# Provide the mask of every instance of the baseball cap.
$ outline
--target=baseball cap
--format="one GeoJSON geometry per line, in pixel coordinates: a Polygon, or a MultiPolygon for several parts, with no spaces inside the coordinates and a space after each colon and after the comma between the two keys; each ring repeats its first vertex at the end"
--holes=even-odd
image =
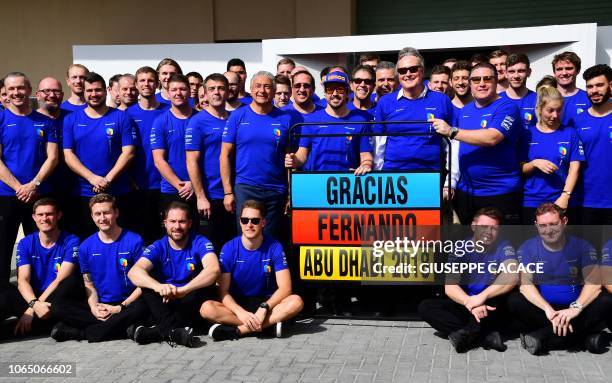
{"type": "Polygon", "coordinates": [[[335,71],[328,73],[325,77],[323,84],[324,86],[328,84],[335,83],[343,84],[344,85],[348,87],[349,86],[349,82],[348,75],[340,71],[335,71]]]}

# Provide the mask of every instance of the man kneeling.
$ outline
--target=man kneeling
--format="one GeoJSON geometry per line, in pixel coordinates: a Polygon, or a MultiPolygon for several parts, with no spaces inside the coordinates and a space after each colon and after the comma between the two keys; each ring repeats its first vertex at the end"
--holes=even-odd
{"type": "Polygon", "coordinates": [[[265,212],[265,206],[258,201],[248,200],[243,204],[240,214],[241,235],[226,243],[220,253],[221,274],[219,281],[220,302],[211,300],[204,302],[200,310],[202,317],[216,323],[210,328],[209,335],[216,341],[236,338],[276,325],[276,337],[282,336],[282,323],[298,314],[303,306],[303,301],[299,296],[292,294],[291,279],[284,252],[280,243],[274,239],[263,234],[265,212]]]}
{"type": "Polygon", "coordinates": [[[164,340],[189,347],[193,347],[192,328],[193,323],[201,319],[198,314],[198,308],[211,294],[205,287],[213,285],[219,275],[219,264],[211,242],[203,236],[190,233],[191,223],[189,207],[185,202],[171,202],[166,210],[164,223],[167,235],[146,248],[141,257],[127,275],[133,283],[142,289],[142,296],[150,310],[155,325],[148,327],[140,326],[135,329],[133,339],[141,345],[164,340]]]}

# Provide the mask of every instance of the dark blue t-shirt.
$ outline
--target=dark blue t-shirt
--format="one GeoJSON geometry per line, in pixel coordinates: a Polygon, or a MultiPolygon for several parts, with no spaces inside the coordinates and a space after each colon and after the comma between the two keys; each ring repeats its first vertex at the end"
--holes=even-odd
{"type": "Polygon", "coordinates": [[[464,192],[477,196],[489,196],[500,195],[519,191],[521,187],[520,172],[517,149],[518,140],[523,128],[519,109],[514,103],[502,98],[498,98],[487,106],[480,108],[473,102],[469,103],[462,109],[458,123],[459,129],[474,130],[491,128],[500,132],[504,137],[502,141],[493,147],[481,147],[462,142],[459,146],[459,162],[460,176],[458,184],[458,188],[464,192]]]}
{"type": "MultiPolygon", "coordinates": [[[[360,162],[360,153],[373,151],[369,136],[348,136],[344,137],[301,137],[299,146],[310,150],[304,169],[312,171],[344,171],[357,168],[360,162]]],[[[371,131],[368,125],[353,124],[341,125],[322,125],[307,125],[302,127],[302,134],[352,134],[368,133],[371,131]]],[[[339,118],[329,115],[324,108],[320,110],[304,116],[305,122],[349,122],[354,123],[370,121],[366,111],[352,110],[345,117],[339,118]]]]}
{"type": "Polygon", "coordinates": [[[612,208],[612,114],[602,117],[594,117],[586,110],[575,118],[575,127],[582,142],[584,149],[586,160],[586,164],[581,170],[581,179],[579,182],[579,192],[582,196],[582,206],[590,208],[612,208]]]}
{"type": "MultiPolygon", "coordinates": [[[[96,175],[103,177],[113,168],[122,152],[122,148],[128,146],[135,146],[137,141],[135,124],[126,112],[113,108],[109,108],[105,115],[99,118],[90,118],[84,110],[71,113],[65,117],[63,127],[63,149],[71,149],[83,165],[96,175]]],[[[114,195],[126,195],[130,190],[129,173],[125,171],[112,182],[110,192],[114,195]]],[[[79,196],[90,197],[95,195],[89,182],[82,177],[78,177],[80,189],[76,191],[79,196]]]]}
{"type": "Polygon", "coordinates": [[[220,164],[219,159],[221,151],[222,140],[222,136],[227,120],[217,118],[205,110],[203,110],[191,119],[186,128],[185,135],[185,149],[188,151],[200,151],[200,170],[203,174],[204,189],[208,199],[224,199],[224,192],[220,172],[220,164]]]}
{"type": "MultiPolygon", "coordinates": [[[[525,176],[523,190],[523,206],[530,207],[536,207],[545,202],[554,202],[562,193],[569,171],[570,161],[585,161],[584,151],[576,130],[572,128],[561,127],[551,133],[544,133],[533,126],[525,131],[520,140],[519,162],[529,162],[535,159],[541,159],[548,160],[555,164],[559,169],[551,174],[546,174],[537,168],[531,173],[525,176]]],[[[572,195],[571,206],[576,206],[576,199],[572,195]]]]}
{"type": "Polygon", "coordinates": [[[39,232],[34,232],[24,237],[18,244],[16,252],[16,264],[17,268],[27,265],[31,265],[30,278],[30,284],[38,297],[56,278],[62,262],[68,262],[78,265],[79,239],[75,236],[65,232],[61,232],[59,237],[55,244],[49,249],[43,247],[40,242],[39,232]]]}
{"type": "Polygon", "coordinates": [[[588,108],[590,108],[591,104],[586,91],[578,89],[577,93],[571,96],[564,97],[564,101],[562,114],[561,119],[561,124],[565,126],[574,127],[577,116],[587,111],[588,108]]]}
{"type": "MultiPolygon", "coordinates": [[[[394,133],[398,132],[413,133],[433,133],[432,135],[420,136],[387,136],[382,170],[440,170],[441,137],[435,133],[431,123],[424,124],[388,124],[374,125],[373,131],[377,133],[394,133]]],[[[449,124],[453,124],[453,108],[450,99],[442,93],[426,90],[424,96],[416,99],[409,99],[403,96],[398,99],[398,94],[403,94],[403,88],[381,97],[375,109],[375,121],[429,121],[435,118],[444,120],[449,124]]]]}
{"type": "MultiPolygon", "coordinates": [[[[164,149],[167,161],[177,177],[182,181],[189,181],[189,178],[186,164],[185,141],[185,130],[190,120],[197,113],[193,111],[191,117],[184,119],[176,118],[171,110],[167,110],[158,117],[154,122],[151,130],[150,139],[150,146],[151,150],[164,149]]],[[[161,179],[161,192],[167,194],[174,194],[178,192],[163,176],[161,179]]]]}
{"type": "Polygon", "coordinates": [[[68,112],[73,112],[83,110],[87,107],[87,103],[84,103],[80,105],[75,105],[71,103],[67,100],[66,100],[61,103],[60,108],[60,109],[64,110],[68,112]]]}
{"type": "Polygon", "coordinates": [[[63,154],[63,130],[64,120],[67,115],[71,113],[69,111],[61,109],[59,117],[55,119],[57,140],[60,161],[49,178],[50,188],[57,194],[62,194],[69,195],[74,194],[79,187],[79,183],[77,175],[69,168],[65,162],[63,154]]]}
{"type": "MultiPolygon", "coordinates": [[[[24,184],[33,180],[38,173],[42,165],[47,160],[47,142],[57,143],[56,122],[34,110],[28,116],[20,116],[15,114],[8,109],[3,109],[0,113],[0,143],[2,151],[1,158],[7,168],[20,183],[24,184]]],[[[17,192],[0,180],[0,196],[15,196],[17,192]]],[[[43,194],[50,192],[50,186],[48,182],[44,182],[39,188],[38,192],[43,194]]]]}
{"type": "Polygon", "coordinates": [[[583,269],[588,266],[594,265],[598,263],[597,253],[593,247],[586,241],[573,236],[567,236],[566,243],[561,251],[550,251],[545,248],[540,237],[535,237],[528,240],[520,247],[517,254],[520,262],[524,265],[542,263],[542,273],[532,275],[533,284],[537,287],[541,295],[548,303],[567,306],[579,297],[584,283],[583,276],[583,269]]]}
{"type": "Polygon", "coordinates": [[[508,100],[514,103],[519,107],[521,114],[524,128],[528,129],[535,126],[537,122],[536,114],[535,113],[535,109],[537,98],[537,93],[531,90],[528,90],[528,93],[523,97],[519,99],[514,99],[509,97],[505,91],[499,94],[500,97],[508,100]]]}
{"type": "Polygon", "coordinates": [[[271,112],[265,115],[256,114],[249,106],[233,111],[229,118],[223,132],[222,142],[235,145],[236,161],[236,184],[244,184],[273,190],[283,194],[287,189],[287,176],[284,164],[284,158],[288,145],[288,130],[295,122],[292,114],[273,107],[271,112]]]}
{"type": "Polygon", "coordinates": [[[142,238],[137,234],[124,229],[114,243],[103,243],[99,237],[99,233],[94,234],[83,241],[79,248],[79,261],[82,274],[89,273],[98,295],[99,302],[103,303],[120,302],[126,299],[133,291],[135,287],[128,278],[128,272],[142,254],[144,244],[142,238]]]}
{"type": "Polygon", "coordinates": [[[161,176],[154,164],[151,150],[150,141],[151,129],[156,118],[169,108],[166,104],[160,104],[155,110],[145,110],[137,103],[128,108],[127,112],[135,123],[137,128],[138,144],[136,151],[136,155],[131,169],[133,177],[137,185],[140,190],[151,190],[160,189],[161,176]]]}
{"type": "Polygon", "coordinates": [[[153,265],[153,269],[152,273],[160,283],[171,284],[178,287],[183,286],[190,282],[203,268],[203,260],[206,255],[215,252],[212,243],[206,238],[198,234],[190,236],[188,242],[185,248],[181,250],[176,250],[171,247],[167,235],[156,241],[145,249],[142,254],[142,258],[148,259],[153,265]]]}
{"type": "Polygon", "coordinates": [[[376,105],[375,102],[372,107],[366,110],[358,109],[357,108],[352,102],[348,102],[347,106],[349,110],[359,110],[363,112],[368,119],[368,121],[374,121],[374,117],[376,105]]]}
{"type": "Polygon", "coordinates": [[[261,246],[255,250],[247,250],[242,243],[241,236],[238,236],[226,243],[222,248],[219,259],[222,273],[231,273],[231,280],[229,292],[234,296],[245,296],[249,297],[258,296],[262,296],[269,297],[278,289],[275,273],[287,269],[288,267],[282,245],[271,237],[265,236],[261,246]]]}

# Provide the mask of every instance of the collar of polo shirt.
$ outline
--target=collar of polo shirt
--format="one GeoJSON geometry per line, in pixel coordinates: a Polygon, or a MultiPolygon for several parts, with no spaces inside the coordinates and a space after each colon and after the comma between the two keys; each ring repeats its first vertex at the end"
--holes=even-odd
{"type": "MultiPolygon", "coordinates": [[[[417,98],[418,99],[425,98],[428,91],[428,87],[424,84],[423,83],[424,88],[422,92],[417,98]]],[[[403,88],[400,87],[399,92],[398,90],[397,100],[400,100],[402,97],[408,99],[405,95],[404,97],[403,88]]]]}

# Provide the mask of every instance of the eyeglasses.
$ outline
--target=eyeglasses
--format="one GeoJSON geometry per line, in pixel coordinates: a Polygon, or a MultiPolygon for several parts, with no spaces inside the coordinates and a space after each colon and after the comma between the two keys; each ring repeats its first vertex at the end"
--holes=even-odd
{"type": "Polygon", "coordinates": [[[326,87],[325,89],[325,93],[329,95],[333,94],[335,90],[338,94],[345,94],[346,92],[346,88],[344,87],[326,87]]]}
{"type": "Polygon", "coordinates": [[[365,79],[359,78],[355,78],[351,81],[357,85],[364,83],[367,85],[372,85],[374,84],[374,80],[372,79],[365,79]]]}
{"type": "Polygon", "coordinates": [[[261,218],[242,217],[240,217],[240,223],[244,225],[248,225],[250,221],[253,225],[259,225],[260,221],[261,223],[261,218]]]}
{"type": "Polygon", "coordinates": [[[51,94],[59,95],[63,94],[63,91],[58,89],[42,89],[38,91],[41,92],[48,96],[51,94]]]}
{"type": "Polygon", "coordinates": [[[295,89],[299,89],[303,87],[305,89],[311,89],[312,87],[313,86],[309,83],[295,83],[291,86],[295,89]]]}
{"type": "Polygon", "coordinates": [[[420,65],[416,65],[414,66],[397,68],[397,72],[401,75],[404,75],[409,72],[412,74],[417,73],[421,67],[420,65]]]}
{"type": "Polygon", "coordinates": [[[475,84],[480,84],[483,80],[485,84],[491,84],[495,78],[495,76],[476,76],[470,78],[470,81],[475,84]]]}
{"type": "Polygon", "coordinates": [[[547,224],[543,224],[535,223],[535,225],[538,229],[542,229],[553,228],[551,229],[557,228],[561,226],[563,222],[562,221],[558,221],[558,222],[547,224]]]}

